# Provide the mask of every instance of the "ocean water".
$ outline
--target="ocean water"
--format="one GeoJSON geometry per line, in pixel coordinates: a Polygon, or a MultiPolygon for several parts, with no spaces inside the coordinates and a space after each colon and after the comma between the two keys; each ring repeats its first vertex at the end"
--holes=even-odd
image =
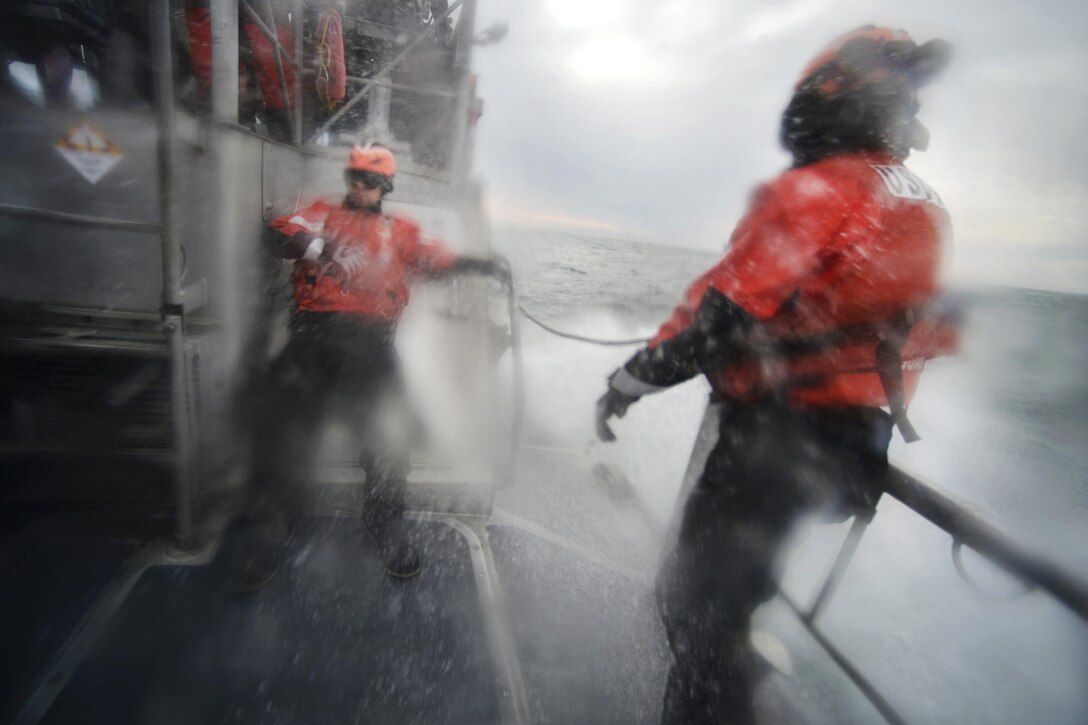
{"type": "MultiPolygon", "coordinates": [[[[985,513],[987,517],[1088,577],[1088,479],[1088,296],[995,287],[957,290],[967,312],[959,355],[932,361],[910,411],[924,440],[908,447],[897,438],[891,453],[896,462],[985,513]]],[[[719,258],[714,253],[549,231],[497,230],[495,247],[512,259],[518,276],[520,304],[534,317],[565,332],[610,340],[649,336],[667,318],[690,282],[719,258]]],[[[577,344],[579,358],[607,357],[615,368],[638,348],[605,348],[577,344]]],[[[521,322],[532,345],[541,339],[533,322],[521,322]]],[[[588,359],[573,360],[578,367],[592,367],[588,359]]]]}
{"type": "MultiPolygon", "coordinates": [[[[960,355],[930,362],[911,408],[911,417],[924,439],[908,446],[897,438],[890,449],[893,462],[920,476],[1012,536],[1024,546],[1088,580],[1088,296],[1003,288],[958,289],[967,311],[960,355]]],[[[821,625],[913,722],[1088,722],[1088,626],[1042,594],[1017,595],[1018,584],[969,552],[964,557],[974,583],[964,583],[951,564],[949,537],[893,500],[885,499],[821,625]]],[[[589,463],[603,461],[621,466],[662,529],[671,517],[709,389],[697,379],[639,402],[615,428],[620,441],[606,446],[595,441],[592,406],[605,388],[605,377],[638,347],[602,347],[560,338],[521,318],[526,375],[526,444],[574,449],[589,463]]],[[[651,335],[680,299],[687,284],[717,260],[716,254],[590,236],[497,228],[494,246],[512,260],[524,309],[550,326],[576,334],[612,340],[651,335]]],[[[818,526],[789,556],[783,587],[802,602],[813,594],[846,528],[818,526]]]]}

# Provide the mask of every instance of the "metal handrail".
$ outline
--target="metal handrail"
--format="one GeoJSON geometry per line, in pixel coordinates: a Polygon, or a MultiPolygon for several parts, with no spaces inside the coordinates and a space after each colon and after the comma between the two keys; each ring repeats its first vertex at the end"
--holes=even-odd
{"type": "MultiPolygon", "coordinates": [[[[376,86],[386,87],[396,90],[408,91],[438,97],[455,98],[460,96],[458,92],[444,90],[435,88],[429,88],[385,81],[379,79],[349,75],[345,77],[348,82],[358,84],[369,83],[376,86]]],[[[310,71],[306,71],[307,76],[313,73],[310,71]]]]}
{"type": "Polygon", "coordinates": [[[0,203],[0,215],[12,216],[86,227],[145,233],[159,235],[162,230],[161,225],[157,223],[99,217],[10,204],[0,203]]]}
{"type": "MultiPolygon", "coordinates": [[[[1061,567],[1022,548],[1008,534],[989,524],[928,484],[896,467],[889,467],[884,483],[884,492],[950,535],[957,544],[968,545],[1024,582],[1028,587],[1043,590],[1066,606],[1083,620],[1088,622],[1088,585],[1061,567]]],[[[880,692],[816,625],[817,616],[827,604],[842,578],[875,512],[875,508],[857,516],[812,604],[806,610],[780,589],[779,596],[796,614],[805,628],[886,720],[894,725],[904,725],[905,721],[880,692]]]]}
{"type": "MultiPolygon", "coordinates": [[[[1053,562],[1030,552],[1015,542],[1010,535],[993,526],[958,503],[917,478],[894,466],[889,468],[884,483],[884,492],[898,500],[913,511],[950,535],[958,545],[967,545],[1025,583],[1028,587],[1041,589],[1063,604],[1084,621],[1088,623],[1088,584],[1053,562]]],[[[821,608],[825,606],[849,564],[864,532],[875,514],[875,510],[858,515],[812,605],[799,613],[806,622],[814,621],[821,608]]]]}
{"type": "Polygon", "coordinates": [[[885,490],[892,496],[935,525],[951,535],[953,539],[970,547],[999,565],[1024,582],[1047,592],[1088,623],[1088,584],[1052,562],[1034,554],[1016,544],[1008,534],[991,525],[927,484],[899,469],[892,467],[886,479],[885,490]]]}
{"type": "MultiPolygon", "coordinates": [[[[505,463],[508,470],[503,472],[510,478],[502,486],[507,486],[513,483],[521,440],[521,432],[524,422],[524,367],[522,355],[520,326],[517,313],[518,307],[516,286],[512,277],[503,286],[506,298],[509,327],[512,373],[512,405],[509,432],[509,458],[505,463]]],[[[511,269],[508,259],[502,255],[492,253],[492,258],[504,263],[507,269],[511,269]]]]}

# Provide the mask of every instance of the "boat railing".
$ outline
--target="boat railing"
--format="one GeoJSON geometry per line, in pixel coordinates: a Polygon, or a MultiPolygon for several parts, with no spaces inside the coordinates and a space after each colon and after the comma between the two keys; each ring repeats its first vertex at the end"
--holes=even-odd
{"type": "MultiPolygon", "coordinates": [[[[511,395],[509,415],[506,421],[506,430],[507,434],[505,450],[499,450],[500,457],[495,464],[495,479],[500,487],[512,485],[514,481],[524,417],[525,393],[524,371],[519,320],[519,306],[516,285],[512,275],[501,285],[505,306],[506,338],[502,347],[509,349],[511,370],[511,395]]],[[[512,268],[509,261],[505,256],[492,252],[492,258],[504,265],[509,272],[512,268]]],[[[491,249],[491,239],[486,239],[487,248],[491,249]]]]}
{"type": "MultiPolygon", "coordinates": [[[[952,557],[958,571],[966,578],[961,557],[962,546],[969,547],[1022,582],[1025,590],[1038,590],[1059,601],[1088,625],[1088,585],[1055,563],[1029,551],[1007,534],[918,478],[893,466],[886,477],[884,491],[914,512],[948,534],[952,540],[952,557]]],[[[829,603],[859,546],[862,536],[876,514],[876,508],[856,516],[810,606],[805,607],[780,588],[779,595],[822,649],[828,654],[888,722],[898,725],[906,722],[888,700],[848,657],[837,647],[817,624],[817,618],[829,603]]]]}
{"type": "MultiPolygon", "coordinates": [[[[360,87],[356,89],[354,94],[341,105],[334,114],[330,117],[318,128],[311,133],[307,142],[314,143],[357,104],[367,97],[374,86],[388,86],[389,75],[393,69],[400,65],[410,54],[430,39],[442,24],[463,4],[464,0],[454,0],[441,15],[434,19],[433,23],[423,31],[419,33],[409,42],[380,69],[369,78],[361,79],[360,87]]],[[[464,92],[458,92],[459,97],[464,92]]]]}

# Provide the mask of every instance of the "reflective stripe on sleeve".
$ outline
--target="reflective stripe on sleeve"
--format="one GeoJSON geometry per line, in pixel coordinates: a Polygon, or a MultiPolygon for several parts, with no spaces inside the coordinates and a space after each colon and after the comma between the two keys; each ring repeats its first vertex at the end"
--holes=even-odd
{"type": "Polygon", "coordinates": [[[315,261],[320,257],[325,245],[325,241],[322,237],[317,237],[308,245],[302,256],[302,259],[308,261],[315,261]]]}
{"type": "Polygon", "coordinates": [[[625,369],[621,367],[612,378],[610,382],[610,386],[619,392],[632,397],[639,397],[660,392],[668,388],[655,386],[640,380],[632,375],[625,369]]]}

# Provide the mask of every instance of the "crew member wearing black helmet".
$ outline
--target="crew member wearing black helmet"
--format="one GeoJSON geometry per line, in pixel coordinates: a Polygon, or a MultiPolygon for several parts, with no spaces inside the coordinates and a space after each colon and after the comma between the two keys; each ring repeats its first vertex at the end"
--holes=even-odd
{"type": "Polygon", "coordinates": [[[722,260],[689,287],[685,300],[648,345],[614,373],[597,408],[599,436],[614,439],[608,423],[640,398],[704,373],[721,405],[718,440],[684,508],[677,542],[657,576],[658,603],[673,655],[663,706],[664,723],[752,723],[756,670],[749,642],[751,614],[775,591],[774,569],[782,544],[803,514],[821,513],[832,519],[871,513],[879,492],[894,426],[909,441],[917,437],[905,414],[926,360],[954,349],[954,324],[933,309],[942,250],[950,234],[948,216],[939,196],[903,163],[912,149],[925,149],[927,134],[918,119],[917,89],[948,62],[951,48],[940,40],[918,45],[902,31],[866,26],[837,39],[806,68],[782,117],[781,142],[793,154],[793,167],[758,189],[722,260]]]}

